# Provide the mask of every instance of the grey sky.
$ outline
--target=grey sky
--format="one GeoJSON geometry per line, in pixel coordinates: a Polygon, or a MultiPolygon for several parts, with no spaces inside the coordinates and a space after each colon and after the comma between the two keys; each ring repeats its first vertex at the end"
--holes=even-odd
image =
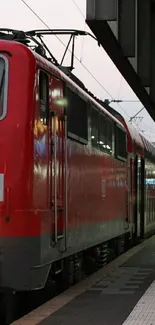
{"type": "MultiPolygon", "coordinates": [[[[111,95],[115,99],[133,100],[137,99],[133,92],[112,62],[103,49],[98,47],[97,43],[89,37],[82,38],[80,37],[77,41],[75,54],[91,72],[102,85],[111,95]]],[[[86,0],[46,0],[42,1],[36,0],[25,0],[30,7],[41,17],[50,28],[61,28],[84,29],[91,32],[85,22],[84,18],[73,2],[77,4],[84,16],[86,12],[86,0]]],[[[26,30],[42,28],[46,28],[42,22],[24,5],[21,0],[5,0],[1,5],[1,16],[0,27],[20,29],[26,30]]],[[[110,97],[96,81],[88,74],[80,63],[75,59],[75,68],[74,72],[94,94],[103,100],[110,97]]],[[[155,142],[155,132],[154,123],[145,110],[139,115],[144,117],[143,121],[139,124],[139,128],[145,131],[145,135],[155,142]]],[[[121,103],[122,110],[117,104],[112,104],[113,107],[128,119],[141,109],[142,105],[141,103],[121,103]]],[[[54,37],[50,38],[48,36],[48,43],[53,53],[57,58],[61,58],[64,50],[64,47],[59,40],[54,37]]],[[[61,37],[62,40],[66,45],[68,38],[65,37],[61,37]]],[[[68,55],[66,63],[69,59],[68,55]]]]}

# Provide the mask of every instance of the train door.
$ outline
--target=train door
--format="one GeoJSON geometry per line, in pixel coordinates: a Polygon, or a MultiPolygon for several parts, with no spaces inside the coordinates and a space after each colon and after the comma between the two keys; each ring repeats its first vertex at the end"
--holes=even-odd
{"type": "Polygon", "coordinates": [[[63,82],[55,78],[52,78],[50,87],[52,88],[50,99],[50,124],[51,146],[51,206],[53,215],[52,239],[56,244],[60,239],[65,239],[66,244],[67,228],[67,137],[66,118],[64,113],[63,100],[63,82]]]}
{"type": "Polygon", "coordinates": [[[143,238],[144,238],[145,217],[145,162],[144,158],[141,158],[141,198],[140,207],[141,211],[140,226],[140,237],[143,238]]]}
{"type": "Polygon", "coordinates": [[[137,175],[138,171],[138,157],[136,156],[134,160],[134,216],[135,232],[135,236],[137,239],[138,233],[138,214],[139,216],[138,209],[138,179],[137,175]]]}
{"type": "Polygon", "coordinates": [[[134,213],[135,231],[135,237],[138,238],[143,237],[144,233],[144,204],[143,206],[144,200],[144,162],[142,158],[138,156],[136,156],[134,162],[134,175],[135,173],[134,179],[135,199],[134,213]]]}

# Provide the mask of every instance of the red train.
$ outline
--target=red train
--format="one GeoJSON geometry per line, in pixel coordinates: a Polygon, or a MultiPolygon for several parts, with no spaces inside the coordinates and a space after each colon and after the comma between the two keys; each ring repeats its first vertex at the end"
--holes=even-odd
{"type": "Polygon", "coordinates": [[[149,235],[155,231],[155,147],[119,115],[115,111],[116,117],[105,108],[57,67],[44,57],[37,53],[37,47],[34,51],[18,40],[0,34],[0,146],[1,150],[0,161],[0,288],[10,288],[17,291],[33,290],[44,287],[48,279],[61,272],[71,284],[79,277],[85,260],[95,262],[99,267],[107,262],[108,251],[112,250],[117,254],[123,252],[129,243],[149,235]]]}

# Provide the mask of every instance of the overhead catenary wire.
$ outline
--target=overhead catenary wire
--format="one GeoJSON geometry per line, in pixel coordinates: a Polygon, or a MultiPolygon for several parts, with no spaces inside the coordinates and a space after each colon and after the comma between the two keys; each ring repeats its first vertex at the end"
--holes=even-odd
{"type": "MultiPolygon", "coordinates": [[[[85,16],[80,8],[77,4],[76,1],[72,0],[70,1],[73,2],[73,3],[80,13],[84,19],[85,21],[85,16]]],[[[80,62],[82,62],[82,56],[84,45],[84,35],[82,38],[82,44],[81,55],[80,62]]],[[[84,30],[86,30],[86,22],[83,23],[85,23],[84,26],[84,30]]]]}
{"type": "Polygon", "coordinates": [[[74,4],[83,17],[85,20],[85,16],[80,8],[77,4],[75,0],[71,0],[74,4]]]}
{"type": "MultiPolygon", "coordinates": [[[[51,29],[45,22],[36,12],[36,11],[33,10],[32,7],[29,6],[25,0],[21,0],[25,5],[38,19],[50,30],[51,29]]],[[[63,44],[61,45],[66,46],[64,42],[56,35],[53,35],[63,44]]]]}
{"type": "MultiPolygon", "coordinates": [[[[85,16],[80,8],[77,4],[76,1],[72,0],[70,1],[73,2],[73,3],[80,13],[84,19],[85,21],[85,16]]],[[[84,46],[84,37],[83,35],[82,40],[81,55],[80,59],[80,63],[82,63],[82,57],[84,46]]],[[[85,25],[84,23],[84,30],[86,30],[86,23],[84,20],[85,25]]]]}
{"type": "MultiPolygon", "coordinates": [[[[98,80],[88,68],[82,63],[78,57],[74,54],[75,59],[78,61],[87,72],[98,84],[110,97],[110,98],[114,100],[113,96],[109,93],[109,92],[98,80]]],[[[25,0],[21,0],[22,3],[37,17],[42,23],[43,24],[50,30],[51,30],[50,26],[47,24],[45,22],[36,12],[37,11],[33,10],[31,6],[29,5],[28,4],[25,0]]],[[[66,44],[56,35],[54,35],[61,43],[65,48],[66,46],[66,44]]],[[[129,116],[124,110],[119,103],[118,105],[123,112],[129,117],[129,116]]],[[[85,18],[82,12],[81,13],[81,9],[79,10],[84,18],[85,18]]],[[[67,50],[71,53],[70,49],[67,50]]],[[[75,1],[73,0],[72,1],[75,3],[75,1]]],[[[77,5],[76,6],[77,8],[77,5]]]]}

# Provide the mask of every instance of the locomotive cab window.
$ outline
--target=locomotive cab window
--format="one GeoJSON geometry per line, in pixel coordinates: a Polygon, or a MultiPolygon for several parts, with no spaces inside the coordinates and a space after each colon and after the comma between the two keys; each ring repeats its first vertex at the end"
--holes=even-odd
{"type": "Polygon", "coordinates": [[[117,124],[116,127],[116,156],[118,159],[125,160],[127,159],[127,137],[125,131],[121,129],[117,124]]]}
{"type": "Polygon", "coordinates": [[[48,79],[48,75],[44,72],[40,70],[39,75],[39,91],[40,109],[40,120],[42,124],[47,125],[48,119],[48,110],[49,92],[48,79]]]}
{"type": "Polygon", "coordinates": [[[67,126],[68,136],[82,143],[87,144],[88,138],[88,119],[87,106],[87,102],[84,100],[77,94],[67,87],[66,90],[66,95],[68,104],[67,107],[67,126]]]}
{"type": "Polygon", "coordinates": [[[0,56],[0,120],[1,120],[6,116],[7,106],[7,100],[8,82],[8,61],[6,57],[2,56],[0,56]]]}

